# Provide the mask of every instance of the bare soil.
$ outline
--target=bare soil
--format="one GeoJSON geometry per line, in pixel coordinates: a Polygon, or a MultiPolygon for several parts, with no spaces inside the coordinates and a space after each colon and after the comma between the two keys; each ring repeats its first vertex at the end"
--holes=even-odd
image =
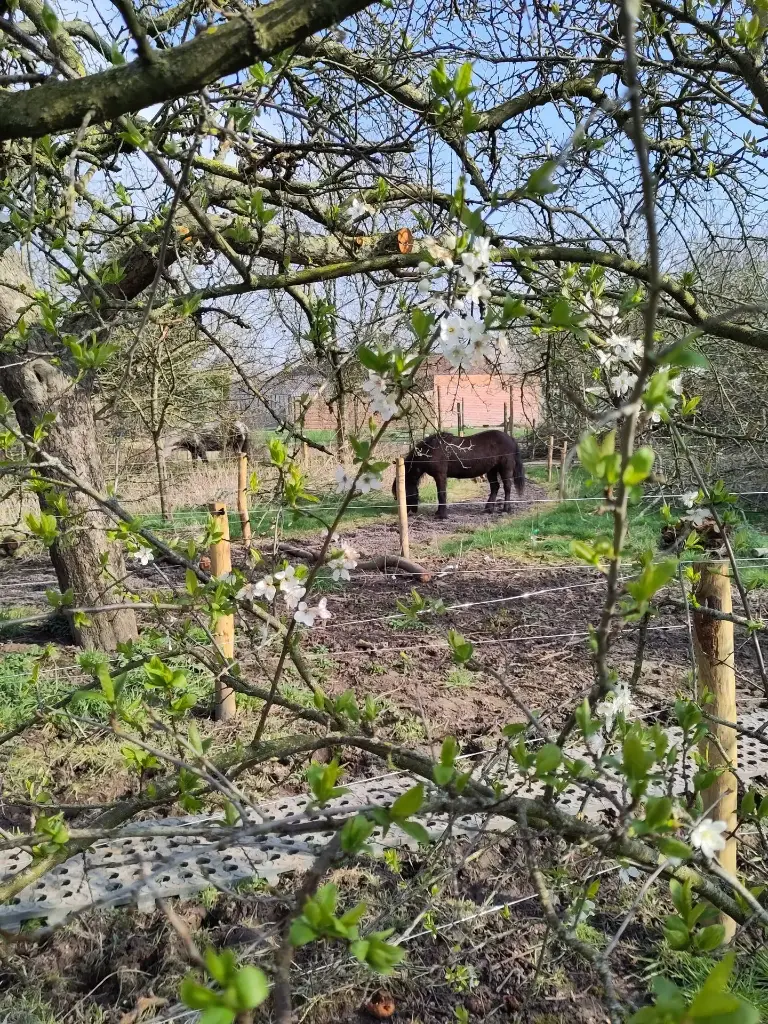
{"type": "MultiPolygon", "coordinates": [[[[415,623],[393,617],[399,600],[407,600],[413,583],[402,576],[356,573],[350,583],[326,593],[334,618],[305,638],[305,651],[325,689],[335,695],[351,687],[361,702],[369,692],[382,702],[381,730],[424,749],[448,734],[457,735],[465,753],[494,747],[504,724],[523,718],[508,692],[555,726],[593,682],[588,625],[598,621],[605,582],[596,570],[524,564],[479,553],[449,559],[438,554],[437,544],[446,537],[488,526],[491,517],[471,505],[454,505],[445,523],[426,511],[411,522],[412,555],[433,574],[430,582],[415,584],[421,597],[442,601],[446,610],[415,623]],[[452,627],[474,643],[477,659],[502,673],[508,691],[488,675],[468,673],[453,666],[445,638],[452,627]]],[[[410,944],[408,974],[382,983],[320,943],[298,952],[297,995],[303,1021],[354,1024],[373,1019],[363,1008],[382,984],[396,1001],[395,1020],[436,1024],[455,1020],[456,1007],[467,1008],[470,1019],[533,1024],[595,1024],[607,1020],[599,1000],[600,984],[587,965],[559,947],[543,973],[536,972],[545,931],[522,858],[515,840],[492,840],[471,859],[468,848],[432,851],[420,859],[404,853],[399,864],[368,863],[336,873],[348,901],[365,900],[370,909],[364,927],[405,927],[420,911],[430,911],[410,944]],[[507,913],[483,913],[488,907],[521,900],[507,913]]],[[[180,940],[164,916],[123,909],[107,913],[91,912],[53,935],[41,948],[16,944],[0,963],[0,1009],[11,1024],[34,1024],[51,1019],[26,1009],[35,990],[48,1002],[56,1020],[136,1024],[139,1008],[148,1014],[172,1012],[179,981],[188,968],[180,940]]],[[[291,886],[290,880],[276,893],[255,885],[237,893],[205,895],[176,907],[199,946],[235,944],[248,959],[267,949],[291,886]]],[[[107,771],[95,754],[89,761],[73,736],[64,737],[48,725],[5,747],[16,757],[35,746],[54,774],[62,767],[56,799],[103,801],[120,797],[134,786],[116,757],[107,771]]],[[[637,693],[639,708],[648,713],[665,709],[676,692],[689,690],[690,650],[684,614],[666,607],[652,621],[637,693]]],[[[615,965],[623,995],[643,994],[644,951],[657,936],[658,906],[640,910],[615,965]]],[[[5,602],[35,604],[41,597],[50,571],[42,558],[8,566],[0,576],[5,602]]],[[[343,533],[364,556],[398,550],[394,523],[375,522],[343,533]]],[[[599,924],[610,934],[627,906],[628,892],[609,875],[601,891],[599,924]]],[[[736,653],[742,699],[761,691],[751,641],[742,637],[736,653]]],[[[261,793],[293,792],[301,784],[297,774],[278,764],[250,782],[261,793]]],[[[636,654],[637,628],[628,628],[615,640],[612,659],[620,678],[629,678],[636,654]]],[[[132,568],[128,585],[147,588],[183,582],[183,572],[163,565],[164,583],[153,567],[132,568]]],[[[218,733],[217,743],[231,743],[248,731],[253,711],[245,708],[238,723],[218,733]]],[[[597,867],[577,851],[568,854],[571,875],[585,878],[597,867]]],[[[363,757],[347,764],[351,775],[369,774],[376,767],[363,757]]],[[[257,671],[253,651],[240,649],[245,677],[257,671]]],[[[543,489],[529,483],[525,502],[515,507],[519,515],[543,489]]],[[[557,867],[560,850],[541,851],[557,867]]],[[[315,539],[303,534],[293,540],[304,547],[315,539]]],[[[755,595],[755,614],[762,614],[763,595],[755,595]]],[[[25,650],[18,639],[0,651],[25,650]]],[[[61,646],[64,661],[75,652],[61,646]]]]}

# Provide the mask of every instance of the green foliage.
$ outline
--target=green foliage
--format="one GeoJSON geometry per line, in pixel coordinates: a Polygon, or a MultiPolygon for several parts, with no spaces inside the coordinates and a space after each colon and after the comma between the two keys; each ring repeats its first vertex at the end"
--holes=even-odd
{"type": "Polygon", "coordinates": [[[427,845],[430,841],[427,831],[420,823],[408,820],[420,810],[424,802],[424,789],[422,784],[418,784],[399,796],[389,808],[375,808],[370,813],[374,821],[381,827],[385,836],[391,826],[395,825],[422,845],[427,845]]]}
{"type": "Polygon", "coordinates": [[[239,1014],[253,1010],[264,1002],[268,996],[269,984],[265,975],[260,969],[250,965],[238,966],[234,952],[226,949],[220,952],[209,949],[203,954],[207,972],[216,987],[203,984],[190,974],[181,982],[180,997],[183,1003],[191,1009],[202,1011],[199,1019],[202,1024],[231,1024],[239,1014]]]}
{"type": "Polygon", "coordinates": [[[671,948],[677,950],[691,949],[704,953],[715,949],[721,945],[724,935],[724,926],[712,922],[717,916],[713,906],[703,901],[694,904],[692,892],[692,884],[689,879],[683,884],[672,878],[670,882],[670,895],[678,915],[667,915],[663,921],[663,933],[671,948]]]}
{"type": "Polygon", "coordinates": [[[306,774],[307,780],[315,800],[319,805],[323,806],[330,800],[342,795],[349,790],[345,787],[336,787],[336,782],[344,772],[335,758],[326,765],[313,761],[307,769],[306,774]]]}
{"type": "Polygon", "coordinates": [[[466,641],[464,637],[454,629],[450,629],[448,635],[448,639],[453,659],[457,664],[462,665],[467,663],[471,660],[474,648],[470,642],[466,641]]]}
{"type": "Polygon", "coordinates": [[[759,1024],[761,1017],[756,1008],[737,995],[728,990],[734,963],[734,955],[731,951],[718,963],[714,965],[698,991],[690,1002],[674,983],[661,976],[654,978],[652,985],[654,998],[653,1005],[641,1009],[631,1017],[630,1024],[694,1024],[699,1021],[711,1024],[759,1024]]]}

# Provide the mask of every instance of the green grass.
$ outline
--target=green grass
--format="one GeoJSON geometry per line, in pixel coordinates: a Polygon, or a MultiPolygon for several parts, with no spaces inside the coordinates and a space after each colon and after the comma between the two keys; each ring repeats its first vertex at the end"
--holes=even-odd
{"type": "MultiPolygon", "coordinates": [[[[325,529],[333,523],[341,502],[340,496],[332,491],[318,495],[316,502],[304,502],[297,510],[287,509],[277,510],[269,504],[256,504],[251,508],[250,518],[253,534],[257,537],[269,536],[274,532],[277,516],[280,515],[280,530],[292,533],[305,533],[325,529]]],[[[343,519],[344,525],[353,526],[382,518],[391,519],[396,513],[396,505],[389,488],[355,496],[343,519]]],[[[166,521],[158,514],[137,516],[142,526],[160,534],[172,531],[203,530],[208,519],[207,507],[201,506],[177,511],[183,513],[176,520],[166,521]]],[[[229,511],[228,516],[231,539],[239,539],[242,534],[240,521],[237,511],[229,511]]],[[[436,493],[434,486],[423,488],[424,500],[436,500],[436,493]]]]}
{"type": "MultiPolygon", "coordinates": [[[[520,517],[489,519],[488,526],[479,528],[472,533],[446,539],[440,546],[441,553],[451,556],[472,551],[490,551],[497,555],[536,560],[574,560],[569,546],[574,539],[592,543],[597,537],[610,537],[613,524],[609,514],[597,514],[601,504],[601,494],[598,488],[587,483],[586,474],[578,468],[569,473],[566,495],[570,497],[590,497],[595,501],[535,504],[530,513],[520,517]]],[[[663,521],[660,510],[662,503],[642,500],[629,508],[629,526],[625,555],[630,560],[649,550],[657,552],[663,521]]],[[[746,514],[744,524],[733,533],[732,542],[737,557],[751,557],[756,548],[768,548],[768,527],[765,516],[761,514],[746,514]]],[[[740,571],[747,588],[768,587],[768,559],[765,567],[746,567],[740,571]]],[[[542,483],[546,482],[546,468],[532,466],[527,472],[529,479],[542,483]]],[[[549,492],[554,495],[555,479],[549,492]]]]}
{"type": "MultiPolygon", "coordinates": [[[[737,958],[730,990],[756,1007],[760,1013],[761,1020],[768,1020],[768,951],[761,949],[737,958]]],[[[661,974],[676,983],[686,994],[689,999],[698,991],[717,961],[705,955],[693,954],[683,951],[675,951],[665,948],[652,974],[661,974]]]]}
{"type": "MultiPolygon", "coordinates": [[[[43,647],[32,647],[29,651],[8,653],[0,657],[0,729],[9,729],[33,715],[38,709],[48,707],[73,689],[73,680],[69,673],[57,679],[55,666],[45,658],[40,663],[40,669],[36,677],[34,672],[35,664],[44,653],[43,647]]],[[[189,691],[194,694],[199,705],[212,700],[212,685],[209,673],[197,664],[190,663],[184,664],[177,658],[174,663],[185,669],[189,691]]],[[[124,693],[127,700],[143,697],[152,701],[152,692],[144,689],[144,674],[141,668],[128,672],[124,686],[124,693]]],[[[78,703],[89,717],[105,720],[107,712],[102,703],[95,703],[85,696],[73,699],[71,707],[76,707],[78,703]]],[[[156,646],[151,638],[144,637],[134,645],[134,657],[144,653],[152,653],[156,646]]],[[[76,685],[86,681],[84,676],[75,678],[76,685]]],[[[162,657],[162,645],[157,651],[162,657]]]]}

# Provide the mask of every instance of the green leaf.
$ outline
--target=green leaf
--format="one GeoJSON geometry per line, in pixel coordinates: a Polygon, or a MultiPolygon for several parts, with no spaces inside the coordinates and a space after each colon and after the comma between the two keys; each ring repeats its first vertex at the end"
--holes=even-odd
{"type": "Polygon", "coordinates": [[[697,950],[701,952],[708,952],[717,948],[722,944],[725,934],[725,929],[723,925],[719,924],[714,924],[704,928],[694,936],[694,945],[697,950]]]}
{"type": "Polygon", "coordinates": [[[461,100],[468,96],[473,91],[472,82],[472,77],[473,67],[471,62],[465,62],[456,73],[453,80],[453,87],[455,96],[461,100]]]}
{"type": "Polygon", "coordinates": [[[667,825],[672,811],[672,801],[666,797],[654,797],[648,799],[646,803],[645,823],[650,831],[657,830],[659,827],[667,825]]]}
{"type": "Polygon", "coordinates": [[[452,765],[436,764],[433,769],[433,779],[437,785],[443,787],[448,785],[453,777],[454,773],[454,769],[452,765]]]}
{"type": "Polygon", "coordinates": [[[179,991],[180,998],[184,1004],[192,1009],[204,1009],[215,1004],[217,1000],[216,994],[212,990],[201,984],[191,975],[187,975],[181,983],[179,991]]]}
{"type": "Polygon", "coordinates": [[[685,923],[680,917],[673,916],[669,916],[664,919],[663,928],[663,932],[666,940],[672,949],[679,950],[686,949],[690,943],[690,934],[688,928],[685,923]]]}
{"type": "Polygon", "coordinates": [[[704,369],[708,368],[709,364],[708,360],[700,353],[691,347],[689,342],[681,342],[663,356],[663,362],[672,366],[677,366],[687,368],[695,367],[704,369]]]}
{"type": "Polygon", "coordinates": [[[351,854],[359,853],[376,826],[375,823],[360,813],[355,818],[349,820],[345,823],[340,832],[340,842],[342,850],[346,853],[351,854]]]}
{"type": "Polygon", "coordinates": [[[434,317],[417,307],[412,310],[411,320],[413,331],[419,341],[425,341],[428,337],[431,330],[434,324],[434,317]]]}
{"type": "Polygon", "coordinates": [[[289,940],[292,946],[297,947],[303,946],[313,941],[317,938],[317,934],[305,920],[298,918],[292,922],[289,935],[289,940]]]}
{"type": "Polygon", "coordinates": [[[59,20],[56,14],[51,7],[46,4],[44,4],[40,13],[41,19],[47,31],[52,34],[56,34],[58,30],[59,20]]]}
{"type": "Polygon", "coordinates": [[[459,633],[454,629],[449,630],[448,639],[451,649],[454,661],[459,664],[464,664],[471,660],[473,652],[473,645],[469,642],[459,633]]]}
{"type": "Polygon", "coordinates": [[[213,1006],[203,1012],[199,1019],[199,1024],[232,1024],[236,1015],[235,1011],[224,1006],[213,1006]]]}
{"type": "Polygon", "coordinates": [[[398,824],[401,829],[423,846],[429,845],[431,841],[429,834],[424,826],[418,822],[412,821],[399,821],[398,824]]]}
{"type": "Polygon", "coordinates": [[[680,915],[685,920],[687,920],[692,910],[692,886],[690,881],[681,884],[677,879],[670,879],[670,893],[673,904],[680,915]]]}
{"type": "Polygon", "coordinates": [[[265,1001],[268,995],[269,987],[265,974],[259,969],[253,966],[247,965],[239,969],[232,982],[238,1000],[239,1008],[247,1010],[255,1008],[265,1001]]]}
{"type": "Polygon", "coordinates": [[[551,194],[558,191],[558,186],[553,183],[552,177],[557,167],[556,161],[549,160],[533,171],[530,175],[524,188],[524,192],[529,195],[541,196],[551,194]]]}
{"type": "Polygon", "coordinates": [[[626,589],[639,604],[647,603],[676,573],[678,565],[677,559],[667,559],[662,561],[647,564],[638,578],[627,583],[626,589]]]}
{"type": "Polygon", "coordinates": [[[657,841],[657,846],[660,852],[667,858],[682,860],[688,860],[692,855],[692,850],[687,844],[673,837],[660,837],[657,841]]]}
{"type": "Polygon", "coordinates": [[[397,798],[390,809],[390,815],[392,819],[400,821],[411,816],[419,811],[424,802],[424,789],[422,784],[418,784],[397,798]]]}
{"type": "Polygon", "coordinates": [[[632,486],[642,483],[650,474],[654,461],[655,455],[652,449],[648,447],[643,447],[635,451],[624,469],[623,478],[625,484],[632,486]]]}
{"type": "Polygon", "coordinates": [[[538,777],[549,774],[559,766],[562,760],[562,751],[555,743],[547,743],[537,751],[535,759],[535,770],[538,777]]]}

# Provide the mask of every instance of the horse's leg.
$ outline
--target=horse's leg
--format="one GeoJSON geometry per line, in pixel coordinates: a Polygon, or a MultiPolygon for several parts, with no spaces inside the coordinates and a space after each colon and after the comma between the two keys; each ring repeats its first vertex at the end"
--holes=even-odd
{"type": "Polygon", "coordinates": [[[502,479],[504,487],[504,503],[503,510],[506,514],[512,511],[511,498],[511,492],[513,480],[510,470],[504,469],[502,479]]]}
{"type": "Polygon", "coordinates": [[[447,474],[440,474],[435,476],[435,480],[437,489],[438,502],[437,519],[447,519],[447,474]]]}
{"type": "Polygon", "coordinates": [[[498,471],[495,468],[488,472],[487,477],[490,487],[490,492],[484,510],[487,513],[492,513],[495,509],[499,487],[498,471]]]}

